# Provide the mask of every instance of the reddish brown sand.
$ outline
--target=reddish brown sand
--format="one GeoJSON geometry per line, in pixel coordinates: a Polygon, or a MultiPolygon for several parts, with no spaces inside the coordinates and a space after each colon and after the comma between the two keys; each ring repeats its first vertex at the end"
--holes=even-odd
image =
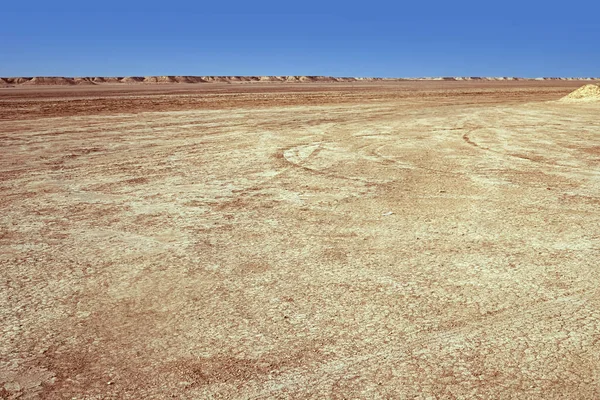
{"type": "Polygon", "coordinates": [[[0,398],[94,399],[307,398],[475,398],[600,399],[600,269],[600,158],[598,102],[566,103],[556,101],[585,82],[544,81],[388,82],[317,84],[171,84],[168,77],[157,84],[87,84],[58,87],[27,85],[0,89],[0,274],[0,398]]]}

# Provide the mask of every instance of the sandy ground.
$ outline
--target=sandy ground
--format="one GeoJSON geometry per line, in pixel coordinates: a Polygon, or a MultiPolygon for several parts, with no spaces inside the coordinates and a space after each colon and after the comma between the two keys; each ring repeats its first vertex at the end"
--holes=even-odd
{"type": "Polygon", "coordinates": [[[0,89],[0,333],[0,398],[152,399],[389,398],[440,399],[444,398],[596,399],[600,397],[600,195],[600,105],[553,103],[583,82],[408,82],[388,84],[286,85],[282,84],[125,87],[0,89]]]}

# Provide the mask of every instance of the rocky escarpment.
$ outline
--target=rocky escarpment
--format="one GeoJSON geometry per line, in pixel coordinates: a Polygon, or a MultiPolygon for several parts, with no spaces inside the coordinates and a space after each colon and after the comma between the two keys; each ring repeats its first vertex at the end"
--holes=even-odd
{"type": "Polygon", "coordinates": [[[5,86],[27,85],[52,86],[87,85],[122,84],[186,84],[209,83],[322,83],[349,82],[380,82],[415,80],[462,81],[505,81],[528,80],[585,80],[592,81],[600,78],[529,78],[507,77],[435,77],[413,78],[387,78],[365,77],[339,77],[317,76],[144,76],[129,76],[125,77],[12,77],[0,78],[0,85],[5,86]]]}

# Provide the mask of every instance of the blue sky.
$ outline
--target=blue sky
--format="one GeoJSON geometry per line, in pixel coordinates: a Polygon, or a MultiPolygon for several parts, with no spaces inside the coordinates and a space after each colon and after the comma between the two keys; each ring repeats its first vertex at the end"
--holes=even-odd
{"type": "Polygon", "coordinates": [[[438,76],[600,76],[600,1],[572,1],[554,5],[551,1],[413,1],[301,1],[205,2],[172,1],[168,2],[116,1],[91,2],[71,1],[22,1],[2,5],[0,12],[0,76],[116,76],[139,75],[312,75],[397,77],[438,76]]]}

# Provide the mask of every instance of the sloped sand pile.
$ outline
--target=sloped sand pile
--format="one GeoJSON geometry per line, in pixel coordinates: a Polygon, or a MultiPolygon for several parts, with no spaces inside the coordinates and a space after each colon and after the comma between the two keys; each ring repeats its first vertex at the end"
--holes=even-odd
{"type": "Polygon", "coordinates": [[[560,101],[565,102],[579,102],[596,101],[600,101],[600,86],[593,84],[588,84],[574,91],[561,99],[560,101]]]}

